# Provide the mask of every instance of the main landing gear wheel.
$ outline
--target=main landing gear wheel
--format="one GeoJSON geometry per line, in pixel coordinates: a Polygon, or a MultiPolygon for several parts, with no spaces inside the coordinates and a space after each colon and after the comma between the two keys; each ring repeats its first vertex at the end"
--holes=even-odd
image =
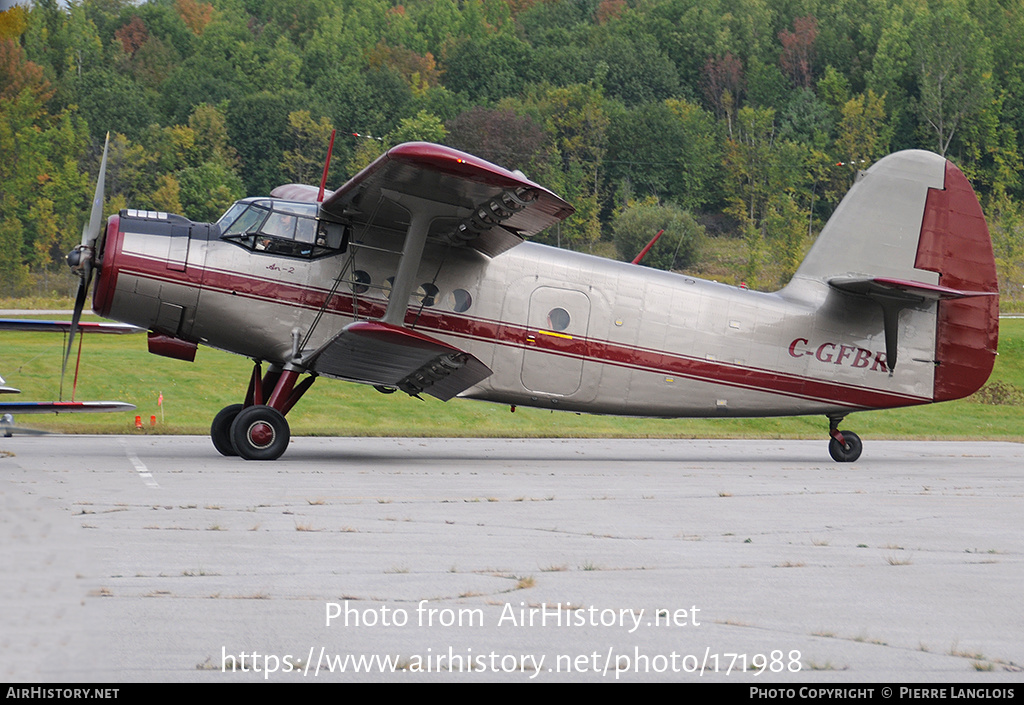
{"type": "Polygon", "coordinates": [[[239,456],[247,460],[274,460],[281,456],[287,448],[290,438],[290,429],[285,417],[274,408],[263,405],[257,405],[244,408],[239,412],[231,426],[230,433],[232,445],[239,456]]]}
{"type": "Polygon", "coordinates": [[[219,453],[228,457],[232,457],[238,454],[232,443],[230,434],[232,423],[243,408],[244,404],[233,404],[222,409],[215,417],[212,423],[210,433],[213,444],[219,453]]]}
{"type": "Polygon", "coordinates": [[[862,442],[858,435],[851,431],[841,430],[837,432],[843,437],[843,443],[841,443],[833,436],[829,443],[829,452],[832,458],[837,462],[854,462],[860,457],[862,450],[862,442]]]}

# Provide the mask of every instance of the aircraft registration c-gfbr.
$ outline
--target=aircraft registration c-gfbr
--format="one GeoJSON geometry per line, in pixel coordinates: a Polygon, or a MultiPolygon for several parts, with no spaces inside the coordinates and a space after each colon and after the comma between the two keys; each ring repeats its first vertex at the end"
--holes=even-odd
{"type": "Polygon", "coordinates": [[[253,460],[278,459],[289,444],[287,414],[318,376],[447,400],[456,396],[546,409],[644,417],[748,417],[819,414],[828,418],[830,455],[839,462],[856,461],[862,450],[860,438],[838,425],[851,412],[940,402],[970,395],[985,383],[993,366],[998,334],[998,289],[990,238],[978,200],[963,173],[940,155],[909,150],[885,157],[859,176],[786,288],[763,293],[523,241],[574,212],[570,204],[522,175],[450,148],[424,142],[395,146],[334,192],[303,185],[280,186],[269,196],[238,200],[217,223],[195,223],[182,216],[128,209],[91,228],[68,260],[81,275],[78,310],[94,277],[93,310],[99,315],[148,329],[150,352],[192,361],[200,344],[250,357],[255,363],[243,402],[224,408],[212,422],[211,437],[218,452],[253,460]]]}

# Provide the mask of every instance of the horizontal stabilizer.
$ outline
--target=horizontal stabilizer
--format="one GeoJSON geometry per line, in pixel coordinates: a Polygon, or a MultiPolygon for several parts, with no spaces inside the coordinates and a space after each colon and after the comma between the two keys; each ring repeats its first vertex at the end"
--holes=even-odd
{"type": "Polygon", "coordinates": [[[303,361],[310,370],[322,375],[381,386],[396,388],[413,395],[426,393],[446,401],[491,375],[491,370],[472,355],[433,338],[408,329],[382,322],[360,321],[348,325],[334,338],[303,361]]]}
{"type": "Polygon", "coordinates": [[[838,277],[828,280],[829,285],[839,290],[872,298],[883,296],[889,298],[904,299],[909,303],[940,300],[945,300],[979,296],[996,296],[998,292],[965,291],[944,286],[915,281],[881,277],[838,277]]]}

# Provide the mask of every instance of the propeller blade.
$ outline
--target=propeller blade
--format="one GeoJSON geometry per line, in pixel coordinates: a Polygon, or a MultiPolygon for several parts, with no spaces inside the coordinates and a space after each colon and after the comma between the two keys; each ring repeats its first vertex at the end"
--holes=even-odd
{"type": "Polygon", "coordinates": [[[63,400],[63,384],[68,361],[70,356],[75,337],[88,292],[88,286],[87,281],[91,276],[91,266],[86,261],[82,274],[75,302],[71,324],[69,331],[67,347],[63,358],[62,367],[59,398],[63,400]]]}
{"type": "Polygon", "coordinates": [[[77,248],[78,254],[76,265],[80,278],[72,319],[69,331],[67,348],[63,357],[60,387],[60,395],[63,399],[63,384],[68,362],[86,300],[94,269],[95,248],[102,229],[102,221],[105,179],[109,147],[109,131],[106,136],[102,158],[88,223],[83,228],[81,245],[77,248]]]}
{"type": "Polygon", "coordinates": [[[93,248],[100,234],[105,184],[105,176],[109,144],[109,131],[106,136],[104,148],[89,220],[83,228],[81,246],[93,248]]]}

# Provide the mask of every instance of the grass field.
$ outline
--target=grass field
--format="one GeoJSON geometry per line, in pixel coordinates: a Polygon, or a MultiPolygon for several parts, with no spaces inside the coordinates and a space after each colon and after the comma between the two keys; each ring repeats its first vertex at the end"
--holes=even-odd
{"type": "MultiPolygon", "coordinates": [[[[288,417],[294,435],[481,437],[781,438],[826,438],[827,421],[821,416],[772,419],[659,420],[586,415],[522,408],[511,414],[507,406],[459,399],[444,403],[427,396],[421,401],[402,394],[382,395],[367,386],[320,379],[288,417]]],[[[135,433],[134,414],[142,415],[146,433],[177,434],[207,434],[212,417],[224,406],[241,401],[251,368],[250,360],[202,347],[194,364],[148,354],[145,334],[121,336],[85,335],[76,399],[117,400],[136,404],[137,413],[20,416],[18,424],[55,431],[85,433],[135,433]],[[157,407],[158,395],[164,395],[163,409],[157,407]],[[157,416],[156,428],[150,428],[150,416],[157,416]]],[[[847,418],[844,426],[866,438],[976,439],[1024,441],[1024,319],[1001,320],[1000,353],[985,395],[1003,403],[983,403],[976,397],[937,405],[858,413],[847,418]]],[[[0,332],[0,372],[10,385],[23,390],[20,396],[6,395],[4,400],[50,400],[58,398],[62,349],[66,343],[62,334],[0,332]]],[[[75,358],[71,358],[63,398],[69,398],[75,358]]]]}

